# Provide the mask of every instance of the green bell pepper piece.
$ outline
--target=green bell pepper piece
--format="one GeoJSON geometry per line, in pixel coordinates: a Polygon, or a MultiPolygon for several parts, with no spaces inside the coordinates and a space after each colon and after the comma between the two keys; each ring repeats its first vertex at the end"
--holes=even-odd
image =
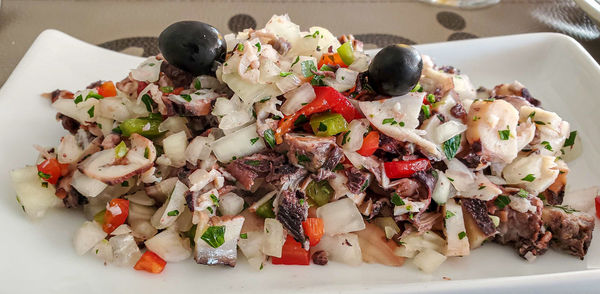
{"type": "Polygon", "coordinates": [[[259,216],[265,218],[275,218],[275,215],[273,209],[273,202],[275,197],[272,197],[271,199],[257,208],[256,213],[259,216]]]}
{"type": "Polygon", "coordinates": [[[337,49],[338,53],[344,63],[344,64],[348,65],[348,66],[352,64],[354,60],[353,48],[351,42],[347,42],[343,44],[337,49]]]}
{"type": "Polygon", "coordinates": [[[335,135],[348,130],[348,125],[346,121],[342,115],[337,113],[324,113],[311,116],[310,123],[311,127],[316,136],[326,137],[335,135]]]}
{"type": "Polygon", "coordinates": [[[328,203],[333,195],[334,191],[332,187],[328,184],[327,180],[317,182],[315,181],[311,181],[305,190],[307,195],[312,201],[314,203],[318,206],[322,206],[328,203]]]}

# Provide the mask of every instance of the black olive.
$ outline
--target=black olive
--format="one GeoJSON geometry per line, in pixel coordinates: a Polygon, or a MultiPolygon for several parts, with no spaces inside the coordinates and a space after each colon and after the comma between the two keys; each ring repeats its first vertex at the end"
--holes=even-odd
{"type": "Polygon", "coordinates": [[[217,66],[216,62],[224,62],[226,51],[226,42],[216,28],[203,22],[193,21],[181,21],[172,24],[165,29],[160,35],[158,40],[159,48],[167,62],[181,69],[196,75],[208,74],[212,73],[216,70],[217,66]]]}
{"type": "Polygon", "coordinates": [[[400,96],[405,94],[412,90],[418,82],[421,75],[423,64],[421,56],[417,50],[410,46],[401,44],[391,45],[384,48],[376,54],[371,63],[368,70],[368,80],[371,87],[379,94],[391,96],[400,96]]]}

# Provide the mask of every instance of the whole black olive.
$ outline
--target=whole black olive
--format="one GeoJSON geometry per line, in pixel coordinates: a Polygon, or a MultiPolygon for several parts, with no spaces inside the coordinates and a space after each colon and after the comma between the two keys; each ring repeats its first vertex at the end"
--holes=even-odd
{"type": "Polygon", "coordinates": [[[216,28],[203,22],[193,21],[181,21],[172,24],[163,31],[158,38],[159,48],[167,62],[181,69],[196,75],[209,74],[215,71],[217,67],[216,62],[224,62],[226,51],[226,42],[216,28]]]}
{"type": "Polygon", "coordinates": [[[410,46],[401,44],[391,45],[384,48],[376,54],[371,63],[368,70],[368,80],[371,87],[379,94],[391,96],[400,96],[405,94],[412,90],[418,82],[421,75],[423,64],[421,56],[417,50],[410,46]]]}

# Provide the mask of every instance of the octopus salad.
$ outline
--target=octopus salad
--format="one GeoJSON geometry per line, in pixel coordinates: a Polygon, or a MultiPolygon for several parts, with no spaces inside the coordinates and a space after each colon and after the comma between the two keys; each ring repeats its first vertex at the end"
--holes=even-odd
{"type": "MultiPolygon", "coordinates": [[[[17,198],[27,216],[40,219],[50,207],[80,209],[87,218],[74,235],[73,244],[77,255],[92,254],[108,265],[125,266],[160,274],[167,264],[193,259],[197,264],[235,266],[240,258],[257,270],[278,265],[326,265],[329,261],[359,266],[362,262],[401,267],[407,259],[429,274],[450,257],[465,256],[488,241],[513,246],[518,255],[531,262],[552,247],[583,259],[590,245],[596,217],[563,203],[569,170],[566,158],[576,142],[577,133],[556,113],[542,107],[539,98],[518,82],[499,84],[491,88],[475,88],[468,77],[455,67],[435,64],[433,59],[406,45],[390,45],[371,57],[363,49],[363,44],[351,35],[336,37],[323,27],[311,27],[305,32],[285,15],[274,15],[264,27],[222,36],[212,25],[194,21],[177,22],[166,28],[159,37],[160,55],[149,57],[120,81],[96,81],[78,92],[58,89],[46,95],[66,132],[54,147],[35,146],[40,155],[35,165],[10,171],[17,198]]],[[[586,197],[597,197],[597,188],[586,197]]]]}

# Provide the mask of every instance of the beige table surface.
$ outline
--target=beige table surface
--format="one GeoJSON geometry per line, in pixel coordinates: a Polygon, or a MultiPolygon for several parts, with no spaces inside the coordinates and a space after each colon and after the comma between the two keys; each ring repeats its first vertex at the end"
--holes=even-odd
{"type": "Polygon", "coordinates": [[[330,0],[256,0],[252,1],[232,0],[225,1],[195,0],[180,1],[136,0],[115,1],[111,0],[59,0],[55,1],[27,0],[2,0],[0,11],[0,86],[7,79],[15,66],[39,33],[48,28],[58,29],[82,40],[112,49],[140,55],[156,54],[156,37],[170,23],[184,19],[199,20],[215,25],[223,34],[250,26],[262,28],[272,14],[288,13],[293,21],[305,28],[314,25],[326,26],[335,34],[352,33],[371,47],[379,47],[394,43],[424,43],[522,33],[548,31],[557,31],[569,34],[581,42],[596,59],[600,58],[600,30],[571,0],[502,0],[501,4],[479,10],[465,10],[434,6],[411,0],[330,0]],[[141,48],[127,48],[132,46],[141,48]]]}

